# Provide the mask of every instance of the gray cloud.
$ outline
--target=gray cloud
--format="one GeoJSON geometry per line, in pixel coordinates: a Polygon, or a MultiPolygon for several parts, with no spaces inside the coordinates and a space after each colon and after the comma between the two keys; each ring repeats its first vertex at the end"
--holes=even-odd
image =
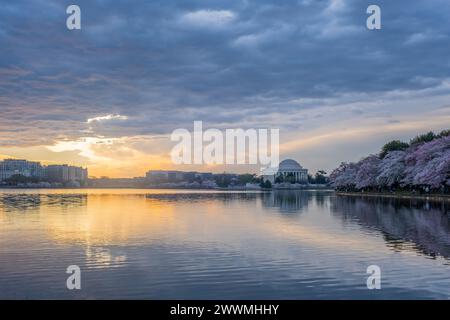
{"type": "MultiPolygon", "coordinates": [[[[3,145],[37,144],[63,137],[76,137],[95,134],[115,137],[150,134],[165,134],[178,127],[192,127],[192,120],[202,120],[212,126],[220,127],[229,124],[260,126],[270,124],[289,129],[300,126],[311,117],[317,117],[313,109],[327,105],[346,104],[364,97],[365,101],[394,92],[411,92],[440,87],[450,73],[449,52],[450,3],[446,0],[422,1],[376,1],[382,9],[383,30],[370,32],[365,28],[366,10],[371,1],[361,0],[284,1],[275,3],[267,0],[220,1],[124,1],[77,0],[82,12],[82,31],[68,31],[65,27],[66,3],[59,1],[2,1],[0,17],[0,127],[3,145]],[[127,115],[128,120],[99,123],[89,126],[86,119],[108,114],[127,115]]],[[[358,116],[365,113],[363,109],[350,107],[348,116],[358,116]]],[[[399,104],[398,110],[391,110],[393,119],[407,107],[399,104]]]]}

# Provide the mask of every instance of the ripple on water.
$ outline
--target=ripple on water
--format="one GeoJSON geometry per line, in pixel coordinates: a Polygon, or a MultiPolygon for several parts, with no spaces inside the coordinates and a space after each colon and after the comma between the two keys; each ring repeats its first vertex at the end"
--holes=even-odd
{"type": "Polygon", "coordinates": [[[304,192],[242,193],[134,190],[32,191],[0,192],[0,298],[149,298],[256,299],[308,299],[312,298],[335,299],[347,298],[362,299],[442,298],[450,296],[450,224],[447,207],[389,200],[336,197],[327,192],[304,192]],[[67,265],[77,264],[81,267],[83,288],[80,292],[68,292],[65,287],[67,265]],[[373,264],[380,265],[382,272],[382,290],[375,292],[366,288],[367,267],[373,264]]]}

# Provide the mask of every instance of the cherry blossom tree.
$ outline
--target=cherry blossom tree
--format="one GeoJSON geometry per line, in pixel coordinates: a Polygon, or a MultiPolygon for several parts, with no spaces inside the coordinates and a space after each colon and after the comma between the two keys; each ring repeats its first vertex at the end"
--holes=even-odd
{"type": "Polygon", "coordinates": [[[446,135],[440,134],[431,139],[418,141],[405,150],[393,150],[385,153],[383,159],[375,155],[371,155],[363,159],[356,163],[343,163],[331,173],[330,178],[331,185],[338,189],[355,189],[359,190],[367,188],[384,188],[399,185],[404,188],[410,189],[418,187],[437,190],[449,190],[450,184],[450,135],[446,135]]]}
{"type": "Polygon", "coordinates": [[[404,176],[405,166],[404,160],[406,155],[406,151],[392,151],[388,152],[381,162],[379,166],[379,174],[376,179],[379,186],[384,187],[391,187],[395,185],[400,183],[404,176]]]}
{"type": "Polygon", "coordinates": [[[405,176],[402,182],[404,185],[415,186],[428,186],[432,188],[438,188],[447,183],[450,172],[450,136],[446,136],[426,143],[423,143],[418,146],[411,148],[405,158],[406,169],[405,170],[405,176]]]}
{"type": "Polygon", "coordinates": [[[354,163],[347,163],[343,162],[341,165],[330,174],[330,179],[331,185],[338,189],[345,188],[353,188],[356,184],[356,177],[359,168],[358,164],[354,163]]]}
{"type": "Polygon", "coordinates": [[[376,179],[378,175],[379,167],[381,161],[377,155],[371,155],[361,160],[358,164],[358,171],[356,175],[356,181],[355,185],[357,189],[360,189],[370,187],[376,187],[377,183],[376,179]]]}

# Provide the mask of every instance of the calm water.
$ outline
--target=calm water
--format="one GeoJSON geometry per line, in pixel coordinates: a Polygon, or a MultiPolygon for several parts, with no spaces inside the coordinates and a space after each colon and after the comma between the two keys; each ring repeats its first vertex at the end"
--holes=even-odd
{"type": "Polygon", "coordinates": [[[58,298],[221,299],[331,299],[336,298],[373,299],[437,298],[450,299],[450,204],[375,198],[357,198],[336,196],[331,192],[297,191],[266,193],[145,190],[1,190],[0,195],[0,298],[12,299],[31,298],[58,298]],[[66,290],[66,267],[77,264],[82,269],[82,289],[77,291],[66,290]],[[382,290],[368,290],[366,286],[366,267],[377,264],[382,270],[382,290]]]}

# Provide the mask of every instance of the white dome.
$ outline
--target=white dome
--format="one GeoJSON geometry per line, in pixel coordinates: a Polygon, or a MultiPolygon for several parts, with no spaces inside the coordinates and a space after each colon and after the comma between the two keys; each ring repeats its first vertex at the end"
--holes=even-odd
{"type": "Polygon", "coordinates": [[[287,159],[282,161],[281,161],[279,165],[279,170],[282,171],[288,171],[301,170],[302,168],[302,166],[296,161],[291,159],[287,159]]]}

